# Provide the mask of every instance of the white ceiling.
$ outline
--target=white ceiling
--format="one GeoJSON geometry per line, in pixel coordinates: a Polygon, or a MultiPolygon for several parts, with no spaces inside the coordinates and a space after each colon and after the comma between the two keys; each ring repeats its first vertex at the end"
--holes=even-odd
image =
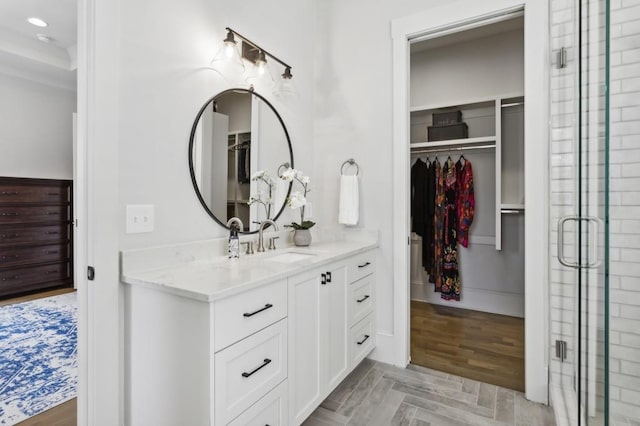
{"type": "Polygon", "coordinates": [[[61,87],[75,89],[77,30],[77,0],[0,0],[0,72],[16,75],[61,87]],[[38,17],[50,24],[42,29],[27,22],[28,17],[38,17]],[[54,39],[51,43],[44,43],[36,38],[36,34],[44,34],[54,39]]]}

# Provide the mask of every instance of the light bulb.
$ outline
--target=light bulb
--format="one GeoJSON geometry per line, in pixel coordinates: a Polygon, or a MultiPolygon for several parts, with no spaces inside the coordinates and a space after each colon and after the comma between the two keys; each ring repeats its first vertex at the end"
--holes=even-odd
{"type": "Polygon", "coordinates": [[[235,42],[225,42],[224,45],[224,53],[227,58],[232,58],[234,55],[235,46],[235,42]]]}
{"type": "Polygon", "coordinates": [[[267,65],[265,53],[262,51],[260,51],[257,58],[255,62],[256,69],[259,76],[263,76],[265,74],[266,70],[266,65],[267,65]]]}

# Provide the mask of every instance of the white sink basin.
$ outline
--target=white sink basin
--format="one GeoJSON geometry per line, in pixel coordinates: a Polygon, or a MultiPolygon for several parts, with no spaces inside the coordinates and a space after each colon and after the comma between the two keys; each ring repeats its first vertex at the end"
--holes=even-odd
{"type": "Polygon", "coordinates": [[[286,252],[288,253],[279,254],[271,257],[266,260],[275,262],[284,263],[294,263],[302,261],[313,258],[316,254],[315,253],[295,252],[286,252]]]}

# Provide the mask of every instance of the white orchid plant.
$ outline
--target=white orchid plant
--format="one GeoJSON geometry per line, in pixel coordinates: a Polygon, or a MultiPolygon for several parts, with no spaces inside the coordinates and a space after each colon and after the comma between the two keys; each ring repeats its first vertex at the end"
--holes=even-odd
{"type": "Polygon", "coordinates": [[[247,203],[248,205],[259,204],[263,206],[265,210],[266,218],[269,219],[271,214],[271,208],[273,204],[273,188],[275,184],[267,170],[261,170],[256,172],[252,175],[251,180],[259,183],[262,182],[267,185],[268,190],[266,195],[262,190],[258,190],[257,195],[251,195],[247,203]]]}
{"type": "Polygon", "coordinates": [[[308,229],[312,228],[316,223],[312,221],[304,221],[305,207],[308,204],[307,199],[307,195],[310,191],[309,185],[310,181],[309,177],[304,175],[301,171],[291,168],[289,168],[281,174],[280,178],[287,182],[292,182],[296,181],[302,186],[302,191],[297,190],[291,192],[287,200],[287,205],[292,209],[300,209],[300,223],[293,222],[289,225],[285,225],[286,227],[290,227],[296,230],[308,229]]]}

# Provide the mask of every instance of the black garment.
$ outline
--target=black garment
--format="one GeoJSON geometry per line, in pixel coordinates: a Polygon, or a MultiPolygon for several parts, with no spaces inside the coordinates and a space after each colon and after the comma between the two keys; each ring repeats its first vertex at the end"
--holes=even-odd
{"type": "Polygon", "coordinates": [[[412,227],[412,231],[424,238],[426,219],[427,181],[428,169],[427,164],[418,158],[411,169],[411,205],[412,227]]]}
{"type": "Polygon", "coordinates": [[[411,202],[412,224],[412,231],[422,237],[422,266],[430,273],[433,263],[433,217],[435,198],[435,170],[420,159],[417,159],[411,170],[411,202]]]}
{"type": "Polygon", "coordinates": [[[238,158],[237,162],[238,172],[238,182],[245,184],[250,183],[251,176],[250,173],[250,147],[249,146],[243,147],[238,151],[238,158]]]}

